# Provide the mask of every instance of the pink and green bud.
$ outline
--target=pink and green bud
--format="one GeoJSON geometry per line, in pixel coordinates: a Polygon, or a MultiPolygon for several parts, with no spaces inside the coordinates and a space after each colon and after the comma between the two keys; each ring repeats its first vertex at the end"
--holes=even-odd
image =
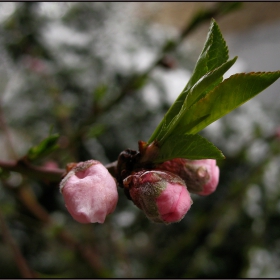
{"type": "Polygon", "coordinates": [[[135,205],[144,211],[144,212],[149,219],[155,222],[170,224],[168,223],[178,222],[182,219],[191,207],[192,201],[189,193],[183,180],[174,174],[167,172],[151,170],[152,171],[140,171],[129,176],[123,181],[124,187],[128,189],[131,198],[135,205]]]}
{"type": "Polygon", "coordinates": [[[60,183],[60,190],[64,198],[66,208],[75,220],[81,223],[104,223],[106,216],[115,210],[118,199],[118,194],[115,180],[108,171],[104,165],[95,160],[89,160],[89,161],[77,163],[71,166],[67,174],[60,183]]]}
{"type": "Polygon", "coordinates": [[[177,175],[182,178],[185,182],[190,192],[205,196],[211,194],[216,190],[219,180],[219,168],[216,164],[216,160],[212,159],[194,160],[190,160],[181,158],[177,158],[172,160],[164,162],[156,167],[157,170],[162,170],[171,172],[177,175]]]}

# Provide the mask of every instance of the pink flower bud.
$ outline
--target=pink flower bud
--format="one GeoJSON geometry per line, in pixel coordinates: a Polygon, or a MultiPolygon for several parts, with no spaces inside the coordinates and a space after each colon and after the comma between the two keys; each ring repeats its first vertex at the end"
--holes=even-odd
{"type": "Polygon", "coordinates": [[[106,216],[114,211],[118,200],[118,194],[115,180],[104,166],[99,162],[95,160],[90,160],[85,162],[81,162],[73,166],[61,182],[60,185],[60,190],[64,198],[65,204],[69,212],[75,220],[81,223],[104,223],[106,216]]]}
{"type": "Polygon", "coordinates": [[[177,158],[169,161],[164,162],[156,167],[157,170],[163,170],[171,172],[177,175],[183,179],[188,187],[189,191],[203,196],[208,195],[212,193],[216,190],[219,180],[219,168],[216,164],[216,160],[212,159],[194,160],[190,160],[181,158],[177,158]]]}
{"type": "Polygon", "coordinates": [[[127,177],[123,182],[125,188],[128,188],[130,196],[135,205],[144,211],[144,212],[148,218],[155,222],[166,223],[179,222],[185,215],[190,208],[192,203],[190,195],[183,180],[174,174],[168,172],[156,171],[153,170],[149,171],[141,171],[127,177]]]}

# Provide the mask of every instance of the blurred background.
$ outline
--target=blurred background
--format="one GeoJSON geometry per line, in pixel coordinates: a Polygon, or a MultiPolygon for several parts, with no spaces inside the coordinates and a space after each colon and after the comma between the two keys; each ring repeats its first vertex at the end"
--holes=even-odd
{"type": "MultiPolygon", "coordinates": [[[[187,83],[204,43],[212,17],[216,20],[228,45],[230,58],[237,55],[239,59],[226,76],[239,72],[280,70],[280,2],[131,2],[2,2],[0,8],[0,161],[17,160],[25,156],[30,148],[54,133],[59,135],[58,149],[33,161],[34,165],[64,169],[67,163],[95,159],[107,164],[116,160],[120,152],[127,148],[137,149],[139,140],[147,141],[166,111],[187,83]]],[[[166,226],[152,223],[119,189],[119,202],[115,212],[108,216],[104,224],[79,224],[68,214],[58,188],[59,181],[33,178],[34,173],[27,175],[0,169],[0,278],[18,278],[22,277],[63,278],[223,278],[280,277],[280,113],[279,80],[261,94],[203,130],[201,134],[223,151],[227,159],[218,162],[221,172],[219,185],[216,192],[208,197],[192,196],[194,203],[185,218],[179,223],[166,226]]]]}

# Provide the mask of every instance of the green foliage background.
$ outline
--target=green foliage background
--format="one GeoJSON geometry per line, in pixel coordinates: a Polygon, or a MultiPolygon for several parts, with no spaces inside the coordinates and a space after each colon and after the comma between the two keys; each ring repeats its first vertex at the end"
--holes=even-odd
{"type": "MultiPolygon", "coordinates": [[[[205,278],[280,277],[280,229],[279,140],[267,133],[266,126],[270,116],[259,103],[254,101],[241,107],[202,132],[203,136],[210,140],[225,153],[226,159],[217,161],[221,170],[220,181],[217,191],[209,197],[192,196],[194,203],[186,216],[180,223],[167,226],[151,223],[119,189],[119,201],[116,211],[107,218],[104,224],[81,225],[74,221],[66,210],[56,182],[52,182],[1,170],[0,205],[2,220],[0,236],[0,277],[18,278],[22,276],[10,243],[4,233],[5,224],[30,269],[39,277],[70,278],[105,277],[205,278]],[[237,124],[246,120],[247,129],[245,134],[237,124]]],[[[149,22],[131,21],[124,16],[129,6],[125,3],[61,3],[58,10],[47,13],[42,12],[44,3],[21,2],[15,4],[15,12],[0,25],[1,69],[1,160],[18,159],[28,154],[29,159],[39,166],[52,162],[63,168],[70,162],[76,162],[94,158],[105,164],[115,161],[121,151],[127,148],[137,149],[138,140],[147,141],[170,105],[161,75],[175,70],[163,61],[167,54],[176,60],[178,68],[192,71],[195,64],[192,54],[179,47],[185,35],[203,22],[210,23],[211,17],[226,16],[225,12],[233,8],[235,4],[217,3],[216,8],[196,14],[178,39],[174,34],[153,26],[149,22]],[[143,50],[151,54],[151,69],[140,68],[138,58],[143,50]],[[147,101],[147,90],[152,88],[156,94],[158,103],[154,105],[147,101]],[[40,142],[51,134],[49,141],[40,142]],[[44,154],[46,148],[50,154],[44,154]]]]}

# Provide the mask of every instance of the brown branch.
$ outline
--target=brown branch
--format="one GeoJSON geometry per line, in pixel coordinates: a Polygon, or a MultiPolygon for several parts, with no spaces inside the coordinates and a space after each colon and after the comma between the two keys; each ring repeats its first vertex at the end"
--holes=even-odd
{"type": "MultiPolygon", "coordinates": [[[[32,165],[32,164],[25,160],[11,161],[6,161],[0,160],[0,167],[4,170],[17,172],[25,175],[31,178],[33,178],[43,180],[50,182],[59,182],[62,178],[65,173],[66,175],[66,170],[57,168],[55,169],[46,168],[46,167],[32,165]]],[[[115,177],[116,175],[116,169],[117,161],[105,165],[105,166],[111,174],[111,175],[115,177]]]]}
{"type": "Polygon", "coordinates": [[[18,268],[19,268],[20,273],[23,278],[37,278],[38,276],[35,272],[31,270],[21,252],[10,232],[9,229],[1,212],[0,213],[0,223],[2,231],[3,238],[5,242],[9,245],[11,249],[18,268]]]}
{"type": "Polygon", "coordinates": [[[18,161],[4,161],[0,160],[0,167],[5,170],[17,172],[28,176],[32,178],[40,179],[44,180],[53,181],[60,181],[62,176],[65,172],[65,170],[63,169],[51,169],[44,167],[39,167],[20,160],[18,161]]]}

